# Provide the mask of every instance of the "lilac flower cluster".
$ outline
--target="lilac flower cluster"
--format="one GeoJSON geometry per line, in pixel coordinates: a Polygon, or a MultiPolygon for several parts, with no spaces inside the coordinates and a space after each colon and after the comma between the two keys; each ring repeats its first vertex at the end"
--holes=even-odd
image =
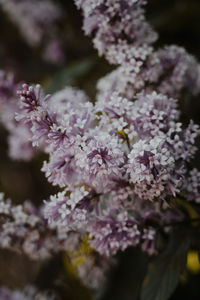
{"type": "Polygon", "coordinates": [[[10,18],[18,27],[21,33],[29,45],[36,47],[41,46],[45,38],[47,41],[44,46],[43,53],[44,58],[54,63],[61,64],[64,60],[64,51],[62,46],[62,42],[58,36],[58,24],[57,24],[62,17],[62,11],[60,7],[56,4],[50,0],[37,0],[33,1],[29,0],[18,1],[14,0],[1,0],[0,4],[5,12],[7,13],[10,18]]]}
{"type": "MultiPolygon", "coordinates": [[[[200,134],[199,127],[192,122],[184,129],[179,121],[179,113],[176,100],[155,92],[144,92],[136,95],[134,101],[124,98],[116,92],[104,99],[100,98],[94,106],[88,102],[84,93],[68,88],[52,96],[40,97],[40,86],[33,87],[25,84],[19,92],[21,109],[16,118],[20,121],[31,124],[32,140],[34,146],[46,142],[45,150],[50,156],[49,162],[45,162],[42,169],[50,182],[65,189],[56,195],[50,197],[50,201],[45,203],[44,213],[50,224],[61,227],[67,232],[72,230],[89,233],[92,247],[102,254],[113,254],[120,249],[124,250],[128,246],[144,242],[150,246],[149,252],[154,251],[154,245],[155,229],[145,225],[145,221],[138,207],[146,206],[153,211],[157,205],[158,201],[172,197],[179,193],[184,183],[183,179],[187,171],[186,164],[194,156],[196,149],[194,145],[195,138],[200,134]],[[57,106],[53,105],[56,100],[57,106]],[[145,240],[149,240],[148,244],[145,240]]],[[[162,212],[157,210],[157,216],[162,212]]]]}
{"type": "Polygon", "coordinates": [[[96,47],[100,55],[105,54],[110,63],[119,64],[124,64],[127,66],[129,63],[134,64],[139,67],[144,59],[153,51],[151,45],[157,38],[157,34],[152,29],[145,19],[143,7],[146,1],[142,0],[135,0],[131,1],[125,0],[119,0],[115,1],[109,0],[74,0],[78,8],[82,8],[84,16],[84,23],[83,28],[86,34],[95,33],[94,42],[95,49],[96,47]]]}
{"type": "Polygon", "coordinates": [[[152,46],[157,39],[157,35],[152,29],[145,19],[145,12],[143,7],[147,2],[142,0],[130,1],[119,0],[115,1],[105,0],[96,1],[92,0],[74,0],[78,7],[82,9],[84,18],[83,28],[86,34],[95,34],[94,39],[94,46],[97,48],[100,55],[104,54],[109,62],[120,65],[117,69],[99,81],[98,87],[100,95],[104,97],[109,93],[116,91],[120,92],[126,97],[132,97],[137,93],[141,91],[149,85],[152,90],[156,90],[171,97],[178,97],[185,88],[194,94],[200,93],[200,67],[195,58],[187,53],[183,48],[176,46],[168,46],[163,49],[154,50],[152,46]]]}
{"type": "Polygon", "coordinates": [[[173,46],[168,46],[158,50],[157,52],[155,51],[147,63],[147,67],[149,70],[147,73],[147,80],[152,84],[154,89],[158,89],[162,93],[166,94],[172,97],[180,97],[183,93],[184,89],[185,90],[194,95],[199,94],[200,90],[200,66],[196,59],[192,55],[188,54],[184,48],[172,45],[173,46]]]}
{"type": "Polygon", "coordinates": [[[48,258],[54,254],[65,250],[77,274],[87,286],[94,288],[99,284],[105,282],[105,270],[109,268],[110,263],[106,258],[102,257],[90,247],[82,233],[73,231],[68,232],[61,226],[56,226],[52,223],[48,224],[44,218],[43,207],[37,209],[30,201],[26,201],[23,205],[13,205],[10,199],[5,200],[2,192],[0,195],[0,247],[2,248],[14,250],[25,254],[33,260],[44,259],[48,258]]]}
{"type": "Polygon", "coordinates": [[[184,178],[184,181],[183,190],[186,195],[188,201],[193,201],[197,203],[200,203],[200,171],[195,168],[193,168],[189,173],[187,177],[184,178]]]}
{"type": "MultiPolygon", "coordinates": [[[[200,129],[192,120],[185,127],[180,121],[180,113],[177,100],[183,93],[197,95],[200,91],[200,67],[196,60],[181,47],[171,46],[156,50],[152,46],[157,36],[145,20],[143,7],[146,1],[140,0],[75,0],[76,5],[83,10],[85,33],[94,35],[94,44],[100,55],[104,54],[110,63],[119,65],[117,69],[98,82],[97,102],[91,101],[84,92],[71,87],[67,87],[50,96],[44,96],[40,86],[23,84],[18,90],[19,105],[16,111],[16,121],[27,129],[33,147],[43,149],[49,157],[43,164],[42,169],[49,182],[61,188],[60,192],[51,196],[44,203],[44,207],[42,212],[26,204],[12,208],[10,202],[1,200],[0,210],[2,217],[0,242],[2,246],[19,248],[32,257],[43,257],[54,251],[67,250],[69,258],[86,282],[93,280],[92,286],[96,287],[99,281],[103,281],[103,272],[108,266],[108,257],[128,247],[140,244],[143,250],[153,255],[157,252],[156,239],[160,227],[173,221],[182,221],[185,215],[171,204],[173,199],[181,194],[188,201],[200,202],[200,172],[196,169],[190,170],[189,164],[197,151],[195,140],[200,134],[200,129]],[[85,248],[82,243],[86,236],[90,246],[85,248]]],[[[2,78],[2,89],[0,85],[0,95],[12,89],[12,80],[2,78]]]]}
{"type": "Polygon", "coordinates": [[[12,206],[11,200],[4,200],[4,196],[2,193],[0,196],[0,214],[1,218],[0,223],[1,230],[0,231],[0,244],[2,248],[8,248],[16,250],[23,251],[27,255],[33,259],[44,258],[49,256],[53,253],[65,248],[64,244],[61,237],[57,231],[57,234],[51,225],[51,227],[47,226],[46,222],[42,216],[42,212],[35,207],[29,202],[25,202],[23,206],[21,205],[12,206]]]}

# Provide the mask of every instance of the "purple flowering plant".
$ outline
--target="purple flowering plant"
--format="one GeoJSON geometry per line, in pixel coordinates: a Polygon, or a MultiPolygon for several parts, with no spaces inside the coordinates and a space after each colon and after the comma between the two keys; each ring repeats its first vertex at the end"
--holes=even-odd
{"type": "MultiPolygon", "coordinates": [[[[119,265],[120,255],[129,252],[130,256],[136,256],[131,273],[138,272],[135,287],[130,299],[153,300],[168,300],[178,284],[186,266],[186,259],[192,249],[197,253],[200,249],[199,239],[200,231],[200,172],[194,163],[198,148],[197,144],[200,133],[200,127],[193,119],[186,121],[182,118],[180,107],[181,98],[199,97],[200,89],[200,65],[194,56],[188,54],[184,48],[174,45],[158,46],[158,35],[146,19],[146,0],[74,0],[76,7],[82,12],[84,33],[90,37],[99,56],[104,56],[112,68],[111,72],[98,79],[96,86],[97,92],[95,97],[89,97],[86,92],[68,84],[50,94],[39,84],[28,84],[21,81],[17,83],[11,72],[0,71],[0,92],[1,122],[8,132],[8,152],[11,159],[28,163],[41,153],[45,154],[41,169],[47,180],[57,191],[53,194],[48,194],[39,207],[29,200],[16,205],[1,192],[0,199],[0,247],[20,252],[36,261],[49,260],[60,253],[64,253],[67,272],[80,278],[83,284],[92,290],[97,299],[109,299],[103,296],[110,272],[119,265]]],[[[17,27],[28,44],[35,48],[40,46],[46,59],[60,66],[65,59],[58,21],[63,18],[62,9],[51,0],[29,1],[0,0],[0,4],[3,10],[17,27]]],[[[22,299],[54,299],[54,295],[37,291],[37,287],[30,285],[19,291],[12,291],[5,287],[0,288],[1,299],[17,300],[22,299]]]]}

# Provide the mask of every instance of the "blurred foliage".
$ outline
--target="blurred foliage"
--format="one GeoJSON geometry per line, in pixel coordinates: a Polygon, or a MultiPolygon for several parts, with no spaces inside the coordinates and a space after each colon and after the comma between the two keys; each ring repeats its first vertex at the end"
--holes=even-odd
{"type": "Polygon", "coordinates": [[[171,235],[167,246],[165,250],[152,261],[149,265],[149,269],[146,277],[143,283],[142,291],[141,296],[141,300],[167,300],[173,292],[179,281],[181,274],[184,269],[186,261],[186,257],[190,244],[190,236],[184,235],[183,231],[177,232],[176,231],[171,235]]]}
{"type": "Polygon", "coordinates": [[[199,253],[196,251],[189,251],[187,257],[187,269],[194,274],[196,274],[200,273],[200,268],[199,253]]]}

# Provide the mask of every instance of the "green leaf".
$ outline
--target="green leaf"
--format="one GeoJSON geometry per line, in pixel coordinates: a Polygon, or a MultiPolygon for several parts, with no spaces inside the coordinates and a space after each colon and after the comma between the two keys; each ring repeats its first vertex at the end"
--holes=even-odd
{"type": "Polygon", "coordinates": [[[146,277],[143,284],[141,295],[141,300],[167,300],[171,295],[175,289],[179,281],[180,276],[185,267],[187,254],[190,244],[190,239],[183,236],[183,234],[177,232],[172,235],[168,245],[165,251],[158,256],[154,261],[152,265],[149,265],[149,269],[146,277]]]}
{"type": "Polygon", "coordinates": [[[118,258],[120,263],[116,267],[112,269],[108,277],[109,279],[102,294],[104,294],[97,299],[104,300],[138,300],[143,280],[146,273],[148,261],[148,256],[146,253],[142,252],[140,248],[128,248],[127,250],[120,254],[118,258]]]}
{"type": "Polygon", "coordinates": [[[50,94],[55,92],[63,88],[67,85],[69,85],[73,84],[74,80],[75,80],[81,76],[82,76],[91,70],[91,69],[94,64],[94,60],[90,59],[86,59],[84,60],[74,64],[69,65],[66,67],[62,69],[54,75],[47,88],[45,92],[50,94]]]}

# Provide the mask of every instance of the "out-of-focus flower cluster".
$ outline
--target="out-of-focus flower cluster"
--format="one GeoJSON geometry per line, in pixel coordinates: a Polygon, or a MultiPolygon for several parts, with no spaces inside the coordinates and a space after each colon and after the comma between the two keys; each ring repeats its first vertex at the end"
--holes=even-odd
{"type": "Polygon", "coordinates": [[[11,290],[5,287],[1,287],[0,290],[0,296],[1,300],[59,300],[60,298],[54,295],[50,292],[40,292],[33,286],[27,286],[22,290],[11,290]]]}
{"type": "Polygon", "coordinates": [[[106,97],[107,94],[116,91],[120,92],[121,94],[130,99],[137,93],[142,91],[148,88],[148,90],[160,92],[170,97],[178,98],[185,94],[191,93],[193,95],[197,95],[200,91],[200,68],[198,63],[194,57],[186,52],[182,47],[174,46],[167,46],[162,49],[152,52],[140,66],[136,68],[134,64],[130,63],[125,69],[122,65],[104,77],[100,79],[97,85],[98,91],[98,97],[106,97]]]}
{"type": "Polygon", "coordinates": [[[26,126],[20,122],[16,122],[15,118],[15,114],[19,111],[19,104],[16,100],[16,91],[19,85],[14,83],[14,77],[12,73],[7,74],[0,70],[0,120],[3,125],[7,130],[9,134],[8,137],[9,152],[9,156],[13,159],[23,160],[28,161],[34,156],[35,150],[32,146],[30,141],[31,133],[28,125],[26,126]]]}
{"type": "Polygon", "coordinates": [[[24,38],[30,46],[37,47],[42,46],[43,50],[43,57],[47,60],[53,63],[60,64],[64,61],[65,57],[64,50],[60,36],[58,23],[62,18],[62,10],[60,6],[54,2],[50,0],[33,0],[35,1],[27,0],[23,0],[18,1],[14,0],[1,0],[0,4],[11,20],[16,24],[24,38]]]}
{"type": "Polygon", "coordinates": [[[22,205],[12,205],[11,200],[5,200],[3,193],[0,196],[0,217],[1,215],[0,224],[1,229],[0,236],[0,244],[2,248],[8,248],[25,252],[29,256],[34,259],[47,257],[56,252],[61,250],[65,248],[63,241],[62,232],[55,232],[54,226],[48,226],[42,215],[42,212],[35,207],[29,202],[26,202],[22,205]]]}
{"type": "Polygon", "coordinates": [[[82,9],[84,18],[84,23],[83,28],[86,34],[94,35],[93,42],[100,55],[104,54],[110,63],[120,65],[117,69],[99,81],[98,88],[105,98],[106,94],[113,91],[118,91],[126,97],[133,97],[135,94],[148,86],[151,90],[155,90],[173,97],[178,97],[183,90],[188,89],[190,93],[197,94],[200,90],[200,69],[199,65],[193,56],[189,55],[183,48],[176,46],[169,46],[156,50],[153,48],[153,44],[157,39],[157,35],[152,29],[146,20],[144,6],[148,2],[144,0],[136,0],[132,1],[126,0],[98,0],[74,0],[78,7],[82,9]]]}
{"type": "Polygon", "coordinates": [[[48,224],[44,217],[43,211],[43,207],[37,209],[30,201],[26,201],[23,205],[13,205],[10,199],[5,200],[4,196],[1,192],[0,197],[0,247],[2,248],[14,250],[25,254],[33,260],[49,258],[52,255],[61,251],[66,251],[69,261],[71,261],[74,266],[74,272],[82,279],[84,283],[91,287],[96,288],[98,283],[103,283],[105,276],[104,272],[108,268],[109,264],[108,260],[104,257],[100,257],[98,253],[93,250],[89,245],[87,236],[84,236],[82,232],[70,231],[66,236],[66,232],[62,226],[56,226],[53,224],[48,224]]]}

